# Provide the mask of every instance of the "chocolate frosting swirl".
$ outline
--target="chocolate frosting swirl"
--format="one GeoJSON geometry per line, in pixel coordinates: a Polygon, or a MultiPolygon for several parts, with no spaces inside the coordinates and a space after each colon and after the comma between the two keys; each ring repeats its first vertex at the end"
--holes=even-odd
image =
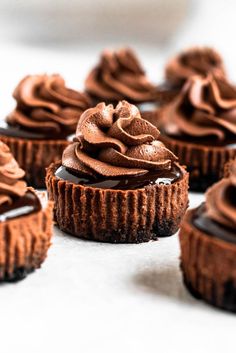
{"type": "Polygon", "coordinates": [[[63,154],[62,161],[62,165],[67,168],[82,176],[94,178],[101,176],[106,177],[132,176],[144,174],[152,170],[170,170],[173,161],[177,160],[177,157],[170,151],[158,140],[159,134],[158,129],[148,122],[141,118],[139,111],[135,106],[125,101],[121,101],[115,108],[111,104],[106,106],[105,103],[100,103],[96,107],[89,109],[83,113],[77,127],[75,142],[67,147],[63,154]]]}
{"type": "Polygon", "coordinates": [[[197,74],[205,77],[210,73],[215,76],[224,77],[225,75],[225,71],[222,58],[214,49],[207,47],[195,47],[184,51],[179,54],[173,58],[167,63],[165,71],[167,81],[173,84],[173,86],[180,86],[190,77],[197,74]]]}
{"type": "Polygon", "coordinates": [[[21,169],[11,153],[7,145],[0,141],[0,207],[4,204],[11,204],[14,198],[24,196],[27,190],[27,186],[25,182],[20,180],[18,180],[25,176],[25,172],[21,169]]]}
{"type": "Polygon", "coordinates": [[[206,215],[211,219],[226,227],[236,230],[236,169],[235,169],[228,178],[224,178],[219,182],[215,184],[207,191],[206,196],[206,215]]]}
{"type": "Polygon", "coordinates": [[[236,159],[235,159],[231,161],[230,164],[229,169],[229,173],[232,174],[236,175],[236,159]]]}
{"type": "Polygon", "coordinates": [[[168,135],[178,136],[185,135],[193,137],[204,137],[209,136],[214,137],[219,141],[225,141],[229,136],[235,138],[236,138],[236,88],[224,79],[212,75],[208,75],[205,79],[201,76],[193,76],[188,80],[179,94],[174,101],[170,104],[167,112],[163,120],[163,128],[168,135]]]}
{"type": "Polygon", "coordinates": [[[11,126],[18,127],[21,129],[33,132],[39,132],[47,136],[55,137],[56,136],[63,138],[73,133],[76,127],[79,118],[83,111],[89,108],[91,105],[90,101],[87,95],[68,88],[65,86],[65,82],[60,75],[35,75],[31,76],[27,76],[19,83],[14,92],[13,95],[17,102],[17,107],[7,118],[7,123],[11,126]]]}
{"type": "Polygon", "coordinates": [[[106,50],[102,53],[99,64],[90,72],[85,82],[85,86],[88,93],[93,97],[100,101],[104,101],[110,103],[117,102],[124,99],[134,103],[141,102],[151,101],[155,100],[155,95],[156,95],[154,86],[149,82],[142,67],[135,54],[131,49],[125,48],[116,51],[112,51],[106,50]]]}

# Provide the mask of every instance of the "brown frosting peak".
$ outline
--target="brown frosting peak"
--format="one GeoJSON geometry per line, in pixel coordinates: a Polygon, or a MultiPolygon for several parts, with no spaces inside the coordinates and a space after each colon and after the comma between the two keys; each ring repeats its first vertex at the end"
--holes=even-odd
{"type": "Polygon", "coordinates": [[[236,175],[236,159],[234,159],[234,160],[230,162],[229,173],[233,175],[233,174],[236,175]]]}
{"type": "Polygon", "coordinates": [[[206,196],[206,212],[207,216],[222,225],[232,229],[236,230],[236,167],[232,172],[228,178],[224,178],[219,182],[215,184],[207,191],[206,196]]]}
{"type": "Polygon", "coordinates": [[[164,128],[167,134],[172,135],[187,135],[193,137],[215,136],[218,140],[222,141],[226,140],[228,136],[232,136],[236,137],[236,88],[224,79],[209,74],[205,79],[201,76],[192,76],[185,84],[183,88],[177,97],[169,106],[168,112],[164,118],[164,128]]]}
{"type": "Polygon", "coordinates": [[[184,51],[179,54],[173,58],[167,63],[165,71],[167,81],[171,83],[175,86],[181,85],[190,77],[197,74],[204,76],[208,75],[210,73],[216,76],[225,77],[225,71],[222,58],[214,49],[207,47],[195,47],[184,51]]]}
{"type": "Polygon", "coordinates": [[[68,88],[65,86],[65,82],[60,75],[35,75],[31,76],[27,76],[19,83],[14,92],[13,95],[17,102],[17,107],[7,118],[7,123],[10,125],[34,132],[40,132],[46,135],[59,136],[64,137],[74,132],[79,118],[83,111],[89,108],[91,105],[90,101],[87,95],[68,88]]]}
{"type": "Polygon", "coordinates": [[[100,101],[111,102],[117,102],[124,99],[134,102],[140,102],[151,101],[155,99],[155,88],[148,80],[140,63],[134,52],[128,48],[124,48],[116,51],[112,51],[106,50],[102,53],[99,64],[90,72],[85,82],[86,89],[89,94],[100,101]]]}
{"type": "Polygon", "coordinates": [[[14,197],[24,196],[27,190],[26,182],[18,180],[25,176],[25,172],[21,169],[11,153],[7,145],[0,141],[0,206],[6,203],[11,204],[14,197]]]}
{"type": "Polygon", "coordinates": [[[63,154],[62,161],[63,166],[81,175],[92,177],[101,176],[107,177],[128,176],[140,175],[146,173],[150,170],[167,170],[171,169],[171,163],[178,159],[175,155],[165,147],[163,143],[157,140],[160,134],[157,128],[145,120],[141,118],[139,111],[135,106],[125,101],[121,101],[115,108],[111,104],[106,106],[105,103],[100,103],[96,107],[89,109],[83,113],[77,127],[75,142],[71,145],[67,147],[63,154]]]}

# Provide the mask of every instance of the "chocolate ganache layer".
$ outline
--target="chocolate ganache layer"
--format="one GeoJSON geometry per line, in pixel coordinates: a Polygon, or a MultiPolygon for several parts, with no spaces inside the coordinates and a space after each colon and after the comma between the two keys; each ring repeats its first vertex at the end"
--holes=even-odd
{"type": "Polygon", "coordinates": [[[62,157],[62,166],[56,172],[56,176],[60,178],[84,185],[102,188],[131,189],[142,187],[147,185],[159,183],[168,184],[172,183],[182,176],[181,170],[176,163],[177,157],[165,147],[163,143],[158,140],[159,134],[158,129],[148,122],[141,118],[139,111],[135,106],[125,101],[121,101],[115,108],[111,104],[106,106],[105,103],[101,103],[83,113],[77,127],[74,143],[68,146],[65,150],[62,157]]]}
{"type": "Polygon", "coordinates": [[[29,190],[25,193],[25,195],[24,196],[14,199],[12,203],[10,204],[5,204],[0,206],[0,222],[2,222],[10,219],[17,218],[23,216],[28,215],[32,213],[40,211],[42,208],[41,202],[37,196],[33,191],[29,190]]]}
{"type": "Polygon", "coordinates": [[[57,169],[55,173],[55,176],[61,179],[66,180],[73,183],[96,188],[106,189],[127,190],[138,189],[143,188],[150,185],[169,185],[175,182],[181,178],[182,173],[178,165],[174,164],[171,170],[167,171],[151,172],[136,176],[123,177],[117,178],[101,178],[87,179],[79,176],[75,173],[66,169],[66,168],[62,166],[57,169]]]}
{"type": "Polygon", "coordinates": [[[14,218],[37,211],[41,209],[41,204],[39,200],[36,195],[32,191],[27,189],[27,185],[24,181],[20,180],[25,174],[23,170],[19,168],[18,164],[12,155],[7,145],[6,145],[0,141],[0,222],[4,221],[8,219],[14,218]]]}
{"type": "Polygon", "coordinates": [[[193,224],[199,229],[208,234],[229,242],[236,243],[236,238],[235,234],[236,226],[236,171],[227,178],[222,179],[222,180],[214,185],[207,191],[206,196],[206,201],[203,205],[198,208],[196,213],[193,219],[193,224]]]}
{"type": "Polygon", "coordinates": [[[99,64],[90,72],[85,83],[86,91],[97,101],[104,101],[108,103],[115,103],[124,99],[134,103],[138,103],[152,101],[156,99],[156,90],[153,84],[150,83],[145,74],[144,70],[134,52],[128,48],[124,48],[116,51],[107,50],[102,53],[99,64]]]}
{"type": "Polygon", "coordinates": [[[202,144],[217,146],[225,146],[234,147],[236,142],[236,89],[226,80],[209,74],[207,77],[197,76],[193,76],[188,80],[179,94],[173,102],[169,104],[169,107],[163,119],[162,128],[164,133],[174,138],[194,143],[198,142],[202,144]]]}
{"type": "Polygon", "coordinates": [[[32,76],[26,76],[19,84],[16,88],[13,95],[17,102],[15,110],[7,117],[6,121],[9,127],[5,129],[1,129],[0,133],[4,135],[16,137],[36,139],[63,139],[74,132],[79,118],[84,110],[88,109],[91,105],[90,99],[86,94],[67,88],[63,79],[60,75],[34,75],[32,76]]]}
{"type": "Polygon", "coordinates": [[[165,71],[166,75],[166,79],[169,84],[175,87],[182,86],[185,81],[189,78],[194,75],[200,75],[204,77],[210,73],[214,75],[214,76],[223,77],[225,76],[225,71],[223,61],[220,55],[214,49],[207,47],[193,47],[182,52],[173,58],[167,63],[165,71]]]}

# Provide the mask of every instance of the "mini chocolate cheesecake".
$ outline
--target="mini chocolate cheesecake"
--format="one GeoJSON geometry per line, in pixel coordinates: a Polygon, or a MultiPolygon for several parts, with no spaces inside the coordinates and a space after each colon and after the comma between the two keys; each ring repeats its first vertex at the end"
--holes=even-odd
{"type": "Polygon", "coordinates": [[[142,117],[153,123],[158,119],[158,109],[159,93],[155,86],[149,81],[139,60],[134,51],[128,48],[123,48],[119,50],[105,50],[101,55],[99,63],[91,71],[87,77],[85,83],[86,92],[89,94],[94,104],[95,105],[101,102],[105,102],[107,104],[117,105],[119,101],[126,100],[134,104],[138,107],[142,117]]]}
{"type": "Polygon", "coordinates": [[[169,102],[178,95],[187,80],[193,76],[198,75],[205,77],[209,74],[220,77],[226,77],[226,75],[223,60],[219,53],[213,49],[209,47],[192,47],[181,52],[169,60],[166,65],[165,70],[165,81],[162,85],[158,86],[158,90],[162,98],[162,102],[169,102]]]}
{"type": "Polygon", "coordinates": [[[235,175],[236,171],[236,158],[234,159],[233,159],[226,163],[224,169],[224,177],[228,177],[232,174],[234,173],[235,175]]]}
{"type": "Polygon", "coordinates": [[[84,112],[78,124],[74,143],[68,146],[63,153],[62,162],[52,164],[47,171],[46,182],[49,199],[54,201],[54,212],[55,220],[61,230],[81,238],[99,241],[123,243],[137,243],[156,239],[160,236],[170,236],[176,232],[188,205],[188,173],[178,164],[176,156],[159,141],[159,132],[157,128],[142,118],[137,107],[123,100],[114,108],[111,104],[106,106],[104,102],[84,112]]]}
{"type": "Polygon", "coordinates": [[[174,152],[179,158],[180,163],[186,165],[190,174],[190,189],[198,191],[203,191],[209,186],[220,179],[223,175],[225,163],[236,156],[236,88],[224,79],[209,75],[205,78],[198,76],[194,76],[189,79],[177,97],[168,106],[163,117],[160,129],[162,133],[161,138],[164,144],[174,152]]]}
{"type": "Polygon", "coordinates": [[[229,178],[224,178],[209,189],[206,194],[206,202],[197,208],[187,212],[182,224],[179,235],[181,247],[181,265],[185,283],[191,292],[196,296],[203,299],[209,303],[223,309],[236,312],[236,210],[236,168],[229,178]]]}
{"type": "Polygon", "coordinates": [[[59,160],[64,149],[69,143],[69,137],[74,131],[81,113],[89,107],[91,103],[87,95],[67,88],[64,81],[60,75],[35,75],[25,77],[16,88],[13,95],[17,102],[16,108],[6,119],[6,125],[0,128],[0,139],[9,146],[14,156],[20,165],[26,172],[25,177],[26,181],[31,185],[38,188],[45,187],[45,170],[51,162],[59,160]]]}
{"type": "Polygon", "coordinates": [[[20,168],[10,152],[9,148],[4,143],[0,142],[0,281],[16,281],[24,278],[27,274],[40,267],[46,256],[50,244],[52,233],[52,202],[48,203],[37,195],[32,188],[27,188],[26,183],[20,179],[24,176],[24,171],[20,168]]]}

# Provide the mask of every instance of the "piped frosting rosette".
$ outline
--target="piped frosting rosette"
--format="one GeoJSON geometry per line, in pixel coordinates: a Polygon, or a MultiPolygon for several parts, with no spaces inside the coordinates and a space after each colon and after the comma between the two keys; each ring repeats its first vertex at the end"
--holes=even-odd
{"type": "Polygon", "coordinates": [[[91,71],[86,80],[85,84],[87,92],[92,96],[97,98],[97,100],[108,102],[117,102],[124,99],[133,102],[140,103],[155,100],[156,94],[154,85],[150,83],[138,59],[133,51],[127,47],[116,51],[106,50],[102,53],[99,64],[91,71]]]}
{"type": "Polygon", "coordinates": [[[25,172],[21,169],[16,161],[13,157],[7,145],[0,141],[0,207],[4,204],[11,204],[14,197],[19,197],[24,196],[27,190],[26,182],[18,179],[24,178],[25,172]]]}
{"type": "Polygon", "coordinates": [[[182,85],[186,80],[195,75],[200,75],[206,77],[209,73],[215,76],[222,77],[226,76],[223,61],[221,57],[214,49],[207,47],[195,47],[185,50],[173,58],[167,63],[166,68],[166,80],[176,86],[182,85]]]}
{"type": "Polygon", "coordinates": [[[78,121],[82,113],[92,105],[87,95],[66,87],[64,79],[59,75],[33,75],[31,76],[26,76],[18,85],[15,90],[13,95],[17,102],[17,105],[15,109],[7,118],[7,123],[11,126],[18,127],[24,130],[43,134],[52,138],[55,136],[62,137],[73,133],[76,127],[78,121]]]}
{"type": "Polygon", "coordinates": [[[111,104],[106,106],[104,103],[100,103],[94,108],[89,109],[82,115],[77,127],[75,142],[71,145],[67,147],[63,154],[62,161],[62,165],[70,170],[75,172],[80,175],[95,178],[99,176],[107,177],[130,176],[137,176],[151,171],[170,170],[172,163],[178,159],[171,151],[170,152],[158,138],[160,133],[157,128],[150,123],[141,118],[139,111],[135,106],[125,101],[121,101],[115,108],[111,104]]]}
{"type": "Polygon", "coordinates": [[[193,76],[187,81],[182,90],[173,103],[171,103],[166,115],[163,120],[163,127],[167,134],[175,136],[184,135],[191,137],[214,137],[220,141],[225,141],[230,136],[236,136],[236,88],[224,79],[215,77],[213,75],[209,75],[204,78],[201,76],[193,76]]]}
{"type": "Polygon", "coordinates": [[[231,173],[229,177],[223,179],[219,182],[214,185],[207,191],[206,196],[206,204],[205,204],[207,216],[221,225],[232,229],[236,229],[236,162],[232,168],[231,173]]]}

